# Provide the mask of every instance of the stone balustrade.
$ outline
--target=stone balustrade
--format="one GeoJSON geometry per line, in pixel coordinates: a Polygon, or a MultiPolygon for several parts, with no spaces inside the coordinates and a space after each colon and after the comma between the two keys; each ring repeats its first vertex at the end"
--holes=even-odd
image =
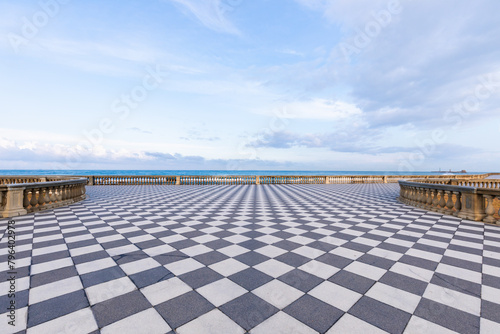
{"type": "MultiPolygon", "coordinates": [[[[105,176],[79,176],[87,179],[87,184],[96,186],[105,185],[238,185],[261,184],[340,184],[373,183],[396,183],[402,179],[413,178],[416,176],[388,175],[352,175],[346,176],[342,175],[326,176],[281,176],[277,175],[273,176],[267,176],[263,175],[255,176],[157,176],[133,176],[107,175],[105,176]]],[[[443,180],[442,182],[448,182],[450,178],[463,178],[462,175],[451,176],[443,175],[427,175],[418,177],[424,179],[434,179],[443,180]]],[[[493,174],[483,174],[479,175],[471,175],[468,180],[477,179],[483,179],[493,174]]]]}
{"type": "Polygon", "coordinates": [[[500,224],[499,217],[500,201],[500,190],[495,183],[481,179],[476,181],[470,180],[469,181],[449,179],[450,180],[436,179],[413,179],[405,181],[399,181],[400,187],[400,195],[399,200],[403,203],[423,209],[449,215],[453,215],[460,218],[495,224],[500,224]]]}
{"type": "Polygon", "coordinates": [[[17,216],[68,205],[85,199],[85,186],[87,182],[86,178],[68,177],[8,177],[3,178],[4,183],[0,186],[0,216],[4,218],[17,216]]]}

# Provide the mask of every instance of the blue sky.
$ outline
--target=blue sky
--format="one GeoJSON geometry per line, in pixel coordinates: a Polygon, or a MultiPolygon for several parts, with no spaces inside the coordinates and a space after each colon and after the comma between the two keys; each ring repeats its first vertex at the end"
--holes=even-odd
{"type": "Polygon", "coordinates": [[[500,2],[493,0],[464,1],[330,0],[141,0],[79,1],[75,0],[9,1],[0,0],[0,169],[227,169],[428,171],[439,169],[466,169],[472,171],[498,171],[500,164],[500,2]]]}

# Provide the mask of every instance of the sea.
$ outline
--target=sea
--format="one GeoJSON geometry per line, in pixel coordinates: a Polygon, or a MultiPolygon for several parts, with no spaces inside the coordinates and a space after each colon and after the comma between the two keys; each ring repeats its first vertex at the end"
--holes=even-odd
{"type": "MultiPolygon", "coordinates": [[[[190,176],[206,175],[215,176],[249,176],[254,175],[269,176],[280,175],[284,176],[289,175],[297,176],[308,175],[312,176],[317,175],[444,175],[451,175],[454,173],[444,172],[427,172],[423,171],[415,172],[385,171],[306,171],[284,170],[0,170],[0,176],[5,175],[77,175],[81,176],[92,175],[100,175],[115,176],[122,175],[145,176],[155,175],[190,176]]],[[[482,171],[458,175],[484,174],[482,171]]]]}

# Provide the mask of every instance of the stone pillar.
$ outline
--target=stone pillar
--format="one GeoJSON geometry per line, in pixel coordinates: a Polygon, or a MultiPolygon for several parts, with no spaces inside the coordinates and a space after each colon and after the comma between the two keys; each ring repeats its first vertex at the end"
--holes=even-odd
{"type": "Polygon", "coordinates": [[[487,202],[487,206],[485,210],[486,217],[484,220],[484,222],[491,223],[495,223],[497,222],[495,218],[492,216],[496,213],[495,212],[493,205],[493,202],[494,196],[488,195],[483,195],[487,202]]]}
{"type": "Polygon", "coordinates": [[[11,188],[7,190],[6,201],[5,207],[2,213],[2,217],[5,218],[17,216],[27,214],[27,210],[24,208],[23,204],[24,196],[24,192],[25,188],[15,188],[13,189],[11,188]]]}
{"type": "Polygon", "coordinates": [[[325,182],[323,183],[327,184],[330,184],[330,181],[329,176],[325,176],[325,182]]]}
{"type": "Polygon", "coordinates": [[[260,176],[256,176],[256,185],[260,185],[260,176]]]}
{"type": "Polygon", "coordinates": [[[174,184],[179,185],[180,185],[180,181],[181,177],[180,176],[176,176],[176,183],[174,184]]]}
{"type": "Polygon", "coordinates": [[[485,213],[484,202],[483,196],[475,193],[462,193],[462,209],[458,217],[471,220],[478,221],[482,221],[486,215],[485,213]]]}

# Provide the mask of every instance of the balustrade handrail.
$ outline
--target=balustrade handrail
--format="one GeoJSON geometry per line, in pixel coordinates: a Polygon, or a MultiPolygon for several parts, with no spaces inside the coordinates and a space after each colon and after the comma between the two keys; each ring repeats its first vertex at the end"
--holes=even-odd
{"type": "MultiPolygon", "coordinates": [[[[445,214],[453,215],[460,218],[489,223],[500,224],[498,218],[500,214],[500,191],[498,186],[500,182],[489,179],[476,179],[472,180],[464,179],[450,179],[446,180],[440,179],[419,179],[399,180],[400,190],[400,202],[420,208],[445,214]],[[473,184],[473,186],[462,184],[473,184]]],[[[497,175],[494,172],[489,174],[497,175]]]]}
{"type": "Polygon", "coordinates": [[[0,184],[0,216],[5,218],[22,215],[33,212],[51,209],[71,204],[85,199],[86,195],[85,187],[88,178],[64,176],[51,177],[32,177],[24,178],[15,177],[10,179],[15,179],[16,183],[8,183],[0,184]],[[26,181],[31,181],[22,183],[17,181],[26,181]],[[36,179],[39,182],[31,182],[36,179]]]}

